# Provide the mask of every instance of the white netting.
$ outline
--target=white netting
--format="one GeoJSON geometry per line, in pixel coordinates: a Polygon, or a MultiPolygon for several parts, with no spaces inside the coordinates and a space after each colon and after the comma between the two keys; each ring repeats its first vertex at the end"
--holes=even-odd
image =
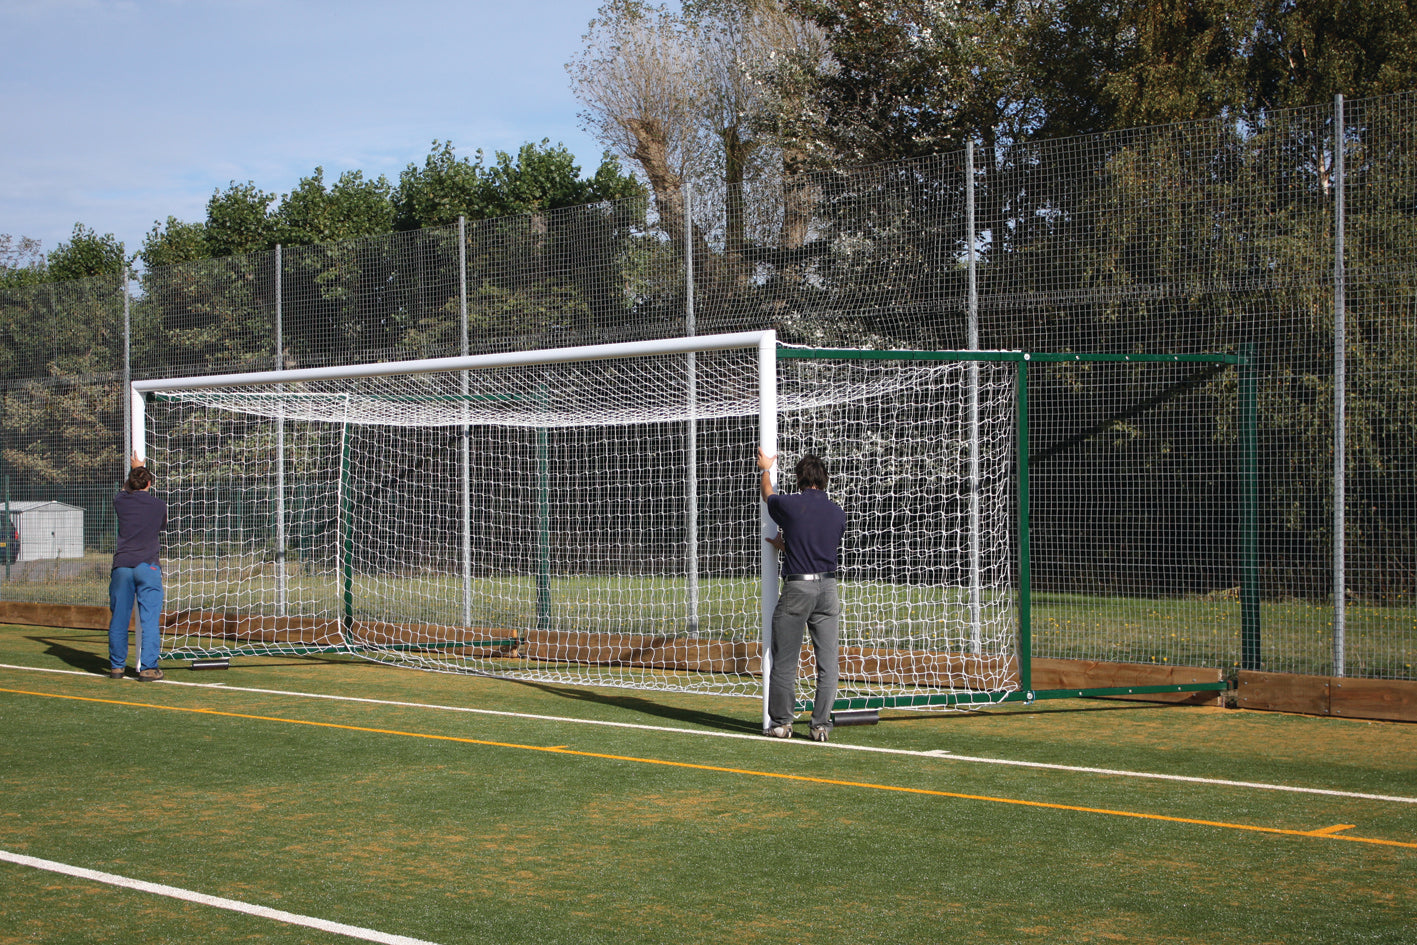
{"type": "MultiPolygon", "coordinates": [[[[174,658],[348,648],[369,658],[437,670],[478,672],[563,683],[760,696],[760,529],[755,458],[759,425],[757,351],[748,349],[262,386],[160,392],[147,407],[148,443],[171,510],[165,552],[171,625],[163,647],[174,658]]],[[[843,554],[843,697],[914,699],[943,692],[1004,691],[1016,686],[1009,547],[1013,426],[1012,364],[783,358],[779,362],[779,444],[788,466],[804,450],[822,453],[833,473],[832,493],[849,511],[843,554]]]]}

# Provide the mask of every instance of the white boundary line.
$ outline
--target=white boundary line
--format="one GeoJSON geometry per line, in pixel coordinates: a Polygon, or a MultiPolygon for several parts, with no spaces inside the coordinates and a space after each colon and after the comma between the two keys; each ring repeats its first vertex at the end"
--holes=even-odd
{"type": "MultiPolygon", "coordinates": [[[[818,749],[824,748],[946,760],[959,762],[1198,784],[1417,805],[1417,797],[1384,795],[1276,784],[1048,763],[961,755],[940,749],[923,751],[834,742],[825,743],[797,742],[818,749]]],[[[761,735],[535,714],[477,708],[294,691],[231,686],[223,683],[203,683],[183,682],[167,678],[164,684],[235,692],[348,702],[563,723],[723,738],[763,741],[761,735]]],[[[91,672],[15,665],[0,663],[0,668],[100,678],[91,672]]],[[[773,743],[787,745],[795,744],[789,740],[773,743]]]]}
{"type": "Polygon", "coordinates": [[[166,885],[154,883],[11,852],[0,849],[0,860],[27,867],[65,875],[76,878],[268,919],[287,924],[307,927],[339,935],[387,945],[437,945],[428,941],[288,912],[166,885]]]}

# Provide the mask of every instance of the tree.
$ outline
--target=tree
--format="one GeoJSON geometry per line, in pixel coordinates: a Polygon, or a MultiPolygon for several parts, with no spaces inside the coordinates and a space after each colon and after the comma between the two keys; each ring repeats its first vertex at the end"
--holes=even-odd
{"type": "Polygon", "coordinates": [[[829,166],[852,166],[957,150],[970,138],[1015,140],[1036,122],[1036,101],[1029,85],[1021,44],[1038,6],[1011,0],[982,4],[938,3],[931,0],[788,0],[788,8],[814,23],[824,32],[828,60],[806,88],[811,119],[795,132],[814,140],[799,143],[805,151],[813,144],[829,166]]]}
{"type": "Polygon", "coordinates": [[[147,270],[186,263],[211,257],[203,223],[185,223],[170,215],[164,225],[155,223],[144,240],[143,246],[138,255],[147,270]]]}
{"type": "Polygon", "coordinates": [[[639,0],[609,0],[590,23],[580,58],[567,66],[577,98],[588,108],[582,117],[587,127],[614,152],[636,163],[652,188],[664,227],[672,238],[684,232],[682,186],[696,174],[695,162],[702,160],[701,122],[697,120],[698,92],[693,79],[698,65],[681,17],[667,11],[663,6],[652,7],[639,0]]]}
{"type": "Polygon", "coordinates": [[[317,167],[313,175],[302,179],[294,190],[282,198],[273,218],[276,240],[283,245],[305,245],[343,241],[390,232],[393,228],[394,210],[391,198],[392,188],[384,176],[367,182],[360,171],[346,171],[328,191],[323,182],[323,168],[317,167]]]}
{"type": "Polygon", "coordinates": [[[0,288],[21,286],[34,284],[43,280],[45,260],[40,250],[40,241],[29,237],[21,236],[17,239],[10,234],[0,234],[0,288]]]}
{"type": "Polygon", "coordinates": [[[45,272],[47,281],[60,282],[87,278],[102,275],[124,274],[128,267],[123,244],[111,234],[100,236],[92,229],[76,223],[69,242],[61,244],[48,254],[45,272]]]}
{"type": "Polygon", "coordinates": [[[617,160],[609,154],[604,155],[595,175],[588,180],[580,177],[580,169],[573,157],[563,146],[549,147],[549,140],[543,139],[539,146],[527,142],[514,157],[504,152],[496,151],[496,163],[484,173],[484,205],[490,217],[533,213],[637,196],[643,191],[632,177],[624,175],[617,160]]]}
{"type": "Polygon", "coordinates": [[[1310,0],[1302,3],[1291,0],[1256,0],[1260,13],[1248,61],[1247,88],[1252,116],[1269,110],[1330,102],[1337,93],[1356,98],[1417,88],[1417,11],[1409,0],[1310,0]]]}
{"type": "Polygon", "coordinates": [[[422,166],[408,164],[392,197],[394,230],[406,230],[449,225],[461,218],[476,220],[542,211],[639,195],[641,188],[632,178],[625,175],[612,155],[605,154],[594,176],[584,180],[572,154],[562,145],[552,147],[545,138],[540,144],[525,143],[514,157],[498,150],[491,167],[485,166],[483,153],[479,150],[474,161],[458,157],[451,142],[435,141],[422,166]]]}
{"type": "Polygon", "coordinates": [[[251,182],[240,184],[233,181],[225,192],[217,191],[209,200],[207,206],[207,218],[203,233],[203,238],[211,258],[240,255],[272,248],[279,242],[276,223],[269,208],[276,198],[274,194],[261,191],[251,182]]]}

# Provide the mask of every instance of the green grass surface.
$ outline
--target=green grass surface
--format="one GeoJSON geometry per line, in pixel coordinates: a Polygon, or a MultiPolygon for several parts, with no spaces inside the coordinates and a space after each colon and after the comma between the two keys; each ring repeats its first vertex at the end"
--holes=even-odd
{"type": "MultiPolygon", "coordinates": [[[[103,633],[0,626],[0,664],[0,697],[0,849],[437,943],[937,943],[1388,943],[1410,945],[1417,906],[1417,805],[1380,797],[1417,795],[1417,726],[1212,709],[1076,700],[938,716],[887,712],[879,726],[838,728],[830,745],[763,739],[756,700],[568,688],[402,670],[353,660],[243,659],[223,673],[169,667],[165,684],[103,679],[103,633]],[[1375,795],[1355,797],[1088,772],[1098,768],[1375,795]]],[[[343,936],[0,862],[0,942],[348,942],[343,936]]]]}

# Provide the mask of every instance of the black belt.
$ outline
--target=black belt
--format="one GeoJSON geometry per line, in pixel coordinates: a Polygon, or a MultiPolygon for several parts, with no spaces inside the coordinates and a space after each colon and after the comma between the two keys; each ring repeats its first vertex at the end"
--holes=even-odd
{"type": "Polygon", "coordinates": [[[829,578],[834,579],[838,577],[838,572],[832,571],[830,572],[825,572],[802,574],[789,574],[784,576],[783,580],[787,582],[806,581],[815,581],[829,578]]]}

